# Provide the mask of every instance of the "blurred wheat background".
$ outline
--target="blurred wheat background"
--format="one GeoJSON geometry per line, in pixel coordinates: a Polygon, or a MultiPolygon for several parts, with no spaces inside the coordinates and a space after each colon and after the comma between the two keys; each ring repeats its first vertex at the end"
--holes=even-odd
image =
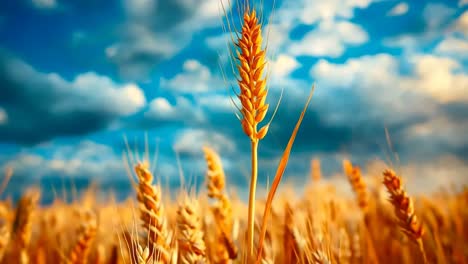
{"type": "Polygon", "coordinates": [[[468,22],[467,1],[397,1],[375,0],[296,1],[244,1],[214,0],[192,1],[132,0],[115,1],[25,0],[0,3],[0,167],[5,172],[0,175],[0,263],[468,263],[468,22]]]}

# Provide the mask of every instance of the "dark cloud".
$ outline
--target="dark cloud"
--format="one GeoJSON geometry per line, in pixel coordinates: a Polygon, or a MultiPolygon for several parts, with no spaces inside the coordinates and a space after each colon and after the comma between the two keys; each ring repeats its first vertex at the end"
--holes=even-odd
{"type": "Polygon", "coordinates": [[[2,87],[0,91],[0,105],[6,113],[8,121],[0,126],[0,141],[32,144],[51,139],[58,136],[80,135],[96,131],[104,128],[120,117],[128,115],[136,111],[145,104],[143,92],[135,85],[120,86],[108,78],[92,73],[87,73],[77,76],[72,82],[65,80],[55,73],[47,74],[39,72],[29,65],[4,52],[0,52],[0,83],[2,87]]]}
{"type": "Polygon", "coordinates": [[[121,32],[123,32],[119,41],[108,47],[106,51],[108,58],[117,65],[122,76],[132,79],[142,79],[146,77],[149,72],[163,60],[171,57],[184,48],[190,41],[195,32],[206,27],[215,26],[219,26],[219,18],[218,7],[219,1],[211,0],[204,0],[199,2],[189,1],[164,1],[160,0],[138,1],[125,0],[123,4],[127,19],[122,28],[121,32]]]}

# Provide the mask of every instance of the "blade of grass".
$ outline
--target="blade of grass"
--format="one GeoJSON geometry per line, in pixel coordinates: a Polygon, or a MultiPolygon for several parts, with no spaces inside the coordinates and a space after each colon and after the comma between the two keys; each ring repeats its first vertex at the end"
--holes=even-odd
{"type": "Polygon", "coordinates": [[[280,161],[276,172],[275,177],[270,190],[268,194],[261,225],[261,230],[259,238],[259,243],[257,249],[257,257],[256,264],[260,263],[264,239],[266,232],[267,222],[274,196],[281,180],[287,165],[292,147],[301,124],[311,100],[315,89],[315,85],[313,85],[306,103],[304,107],[293,131],[291,135],[288,143],[284,151],[280,161]]]}

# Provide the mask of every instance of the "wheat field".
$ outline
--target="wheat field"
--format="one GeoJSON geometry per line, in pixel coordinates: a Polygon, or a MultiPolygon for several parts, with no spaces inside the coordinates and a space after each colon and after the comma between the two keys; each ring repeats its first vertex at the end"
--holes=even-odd
{"type": "MultiPolygon", "coordinates": [[[[111,199],[98,199],[99,191],[91,187],[78,199],[70,204],[57,197],[51,205],[41,205],[40,200],[42,190],[33,187],[24,193],[19,201],[0,200],[0,263],[86,263],[90,264],[159,263],[351,263],[468,263],[468,186],[458,190],[448,190],[421,196],[414,196],[406,192],[404,175],[400,175],[395,168],[390,167],[377,173],[369,173],[349,160],[343,160],[341,177],[348,179],[354,197],[339,193],[331,181],[322,176],[319,159],[311,161],[311,172],[303,172],[309,183],[299,193],[292,189],[279,188],[297,132],[312,98],[312,90],[278,165],[278,169],[266,197],[257,197],[258,149],[263,138],[268,135],[268,129],[276,110],[266,122],[269,106],[266,101],[268,93],[267,61],[265,44],[262,37],[262,23],[256,10],[247,4],[241,8],[242,24],[232,36],[236,50],[229,51],[235,66],[239,91],[236,96],[240,125],[251,145],[251,171],[248,202],[244,202],[235,192],[229,192],[228,179],[230,175],[225,174],[220,154],[209,146],[203,147],[206,169],[204,188],[197,193],[187,188],[179,190],[174,200],[172,190],[163,189],[147,159],[140,160],[131,165],[133,187],[135,195],[122,202],[111,199]]],[[[14,176],[14,171],[7,171],[3,184],[7,187],[8,179],[14,176]]]]}

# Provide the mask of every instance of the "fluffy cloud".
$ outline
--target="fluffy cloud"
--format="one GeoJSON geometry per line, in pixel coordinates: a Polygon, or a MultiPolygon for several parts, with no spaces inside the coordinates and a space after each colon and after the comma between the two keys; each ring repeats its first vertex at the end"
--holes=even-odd
{"type": "Polygon", "coordinates": [[[105,180],[119,175],[125,178],[125,170],[121,158],[108,146],[85,140],[76,145],[72,144],[68,145],[46,145],[37,147],[38,152],[50,152],[50,155],[45,156],[32,151],[20,152],[9,160],[3,161],[3,166],[10,166],[14,169],[16,177],[26,177],[32,179],[36,179],[44,177],[59,175],[63,177],[77,177],[94,178],[97,180],[105,180]]]}
{"type": "MultiPolygon", "coordinates": [[[[235,111],[235,107],[233,104],[233,98],[227,95],[224,95],[215,94],[211,95],[204,95],[197,98],[198,103],[203,107],[211,112],[227,112],[231,113],[235,111]]],[[[236,102],[235,100],[234,98],[234,102],[236,102]]]]}
{"type": "Polygon", "coordinates": [[[165,97],[159,97],[154,99],[150,102],[148,111],[145,114],[146,117],[152,120],[163,121],[180,121],[203,122],[204,118],[203,113],[189,100],[183,97],[176,97],[175,104],[171,104],[165,97]]]}
{"type": "Polygon", "coordinates": [[[299,63],[294,57],[283,54],[280,54],[275,60],[271,61],[270,70],[270,78],[277,79],[279,79],[287,77],[287,76],[301,65],[299,63]]]}
{"type": "Polygon", "coordinates": [[[355,8],[366,8],[373,0],[342,0],[320,1],[313,1],[301,0],[299,1],[288,1],[283,4],[278,11],[276,18],[283,21],[282,24],[292,25],[300,23],[310,25],[322,20],[332,20],[336,18],[342,18],[349,19],[353,17],[355,8]]]}
{"type": "Polygon", "coordinates": [[[71,81],[65,79],[55,73],[41,73],[26,63],[1,52],[0,57],[0,79],[3,85],[0,95],[0,103],[8,114],[10,120],[16,120],[6,124],[0,132],[0,140],[12,140],[25,143],[34,143],[46,140],[60,135],[75,135],[92,132],[98,129],[104,128],[121,117],[131,115],[143,107],[147,102],[141,89],[136,84],[118,84],[107,77],[91,72],[78,75],[71,81]]]}
{"type": "Polygon", "coordinates": [[[390,16],[398,16],[403,15],[407,13],[409,9],[409,5],[405,2],[401,2],[395,6],[389,11],[387,15],[390,16]]]}
{"type": "Polygon", "coordinates": [[[468,37],[468,11],[465,11],[457,20],[455,23],[455,29],[460,31],[461,32],[466,36],[464,37],[468,37]]]}
{"type": "Polygon", "coordinates": [[[163,89],[167,89],[175,93],[190,93],[194,94],[198,93],[211,92],[225,88],[224,80],[220,77],[216,76],[213,76],[210,70],[207,66],[203,65],[197,60],[188,60],[184,62],[182,72],[170,79],[161,78],[160,85],[163,89]]]}
{"type": "Polygon", "coordinates": [[[231,153],[236,150],[236,146],[233,141],[226,136],[220,133],[214,131],[201,129],[187,129],[183,131],[176,137],[174,145],[174,149],[178,152],[182,154],[201,155],[202,147],[206,145],[211,147],[221,153],[231,153]]]}
{"type": "Polygon", "coordinates": [[[358,25],[344,21],[339,22],[325,21],[319,24],[318,28],[306,34],[301,41],[292,43],[289,47],[289,53],[296,55],[310,55],[318,57],[321,56],[340,57],[344,52],[347,45],[358,45],[367,42],[368,36],[366,32],[358,25]]]}
{"type": "Polygon", "coordinates": [[[435,53],[436,52],[440,54],[447,55],[455,57],[466,57],[468,53],[468,42],[466,39],[454,37],[447,37],[447,38],[443,40],[439,43],[435,49],[435,53]]]}
{"type": "MultiPolygon", "coordinates": [[[[128,18],[122,29],[123,33],[119,41],[109,46],[106,50],[107,57],[118,66],[123,76],[130,78],[142,78],[148,74],[151,69],[164,59],[170,58],[186,46],[190,41],[194,33],[203,28],[218,26],[220,21],[219,4],[219,0],[187,1],[137,0],[139,1],[128,0],[124,0],[124,9],[128,18]]],[[[224,1],[225,8],[229,11],[231,1],[224,1]]]]}
{"type": "Polygon", "coordinates": [[[316,105],[321,114],[321,119],[331,125],[342,125],[350,122],[349,126],[358,129],[361,134],[366,134],[366,130],[380,123],[381,132],[385,124],[395,135],[395,139],[405,153],[418,153],[422,155],[435,155],[435,149],[440,154],[460,151],[468,145],[465,135],[465,129],[468,119],[457,114],[464,105],[468,105],[468,98],[465,91],[468,86],[468,75],[458,70],[460,65],[455,61],[451,59],[427,55],[414,55],[410,61],[414,71],[409,74],[401,74],[401,64],[395,57],[385,54],[378,54],[349,60],[341,65],[322,60],[317,63],[311,70],[312,75],[322,89],[327,89],[328,93],[316,98],[316,105]],[[454,105],[459,105],[456,111],[447,111],[443,109],[454,105]],[[332,97],[336,94],[347,98],[332,97]],[[373,109],[369,113],[362,109],[373,109]],[[412,148],[417,145],[425,147],[412,148]]]}
{"type": "Polygon", "coordinates": [[[347,20],[353,18],[355,9],[361,8],[365,8],[373,2],[372,0],[343,0],[321,1],[313,1],[302,0],[298,1],[284,1],[275,14],[266,26],[264,31],[268,38],[269,51],[282,52],[286,50],[292,54],[326,55],[333,56],[338,56],[346,44],[359,44],[367,41],[367,34],[357,25],[351,23],[347,20]],[[299,25],[304,24],[310,26],[319,23],[319,29],[315,29],[302,38],[301,44],[297,44],[294,49],[289,47],[296,42],[290,39],[290,33],[299,25]],[[328,45],[333,51],[328,51],[323,47],[328,45]],[[351,30],[349,33],[342,31],[351,30]]]}
{"type": "Polygon", "coordinates": [[[462,71],[458,71],[462,66],[456,61],[452,59],[439,57],[431,55],[425,55],[421,56],[417,56],[413,59],[415,67],[416,78],[409,81],[407,90],[413,87],[419,91],[429,95],[436,100],[442,103],[453,102],[468,102],[468,95],[466,91],[468,84],[468,75],[462,71]]]}

